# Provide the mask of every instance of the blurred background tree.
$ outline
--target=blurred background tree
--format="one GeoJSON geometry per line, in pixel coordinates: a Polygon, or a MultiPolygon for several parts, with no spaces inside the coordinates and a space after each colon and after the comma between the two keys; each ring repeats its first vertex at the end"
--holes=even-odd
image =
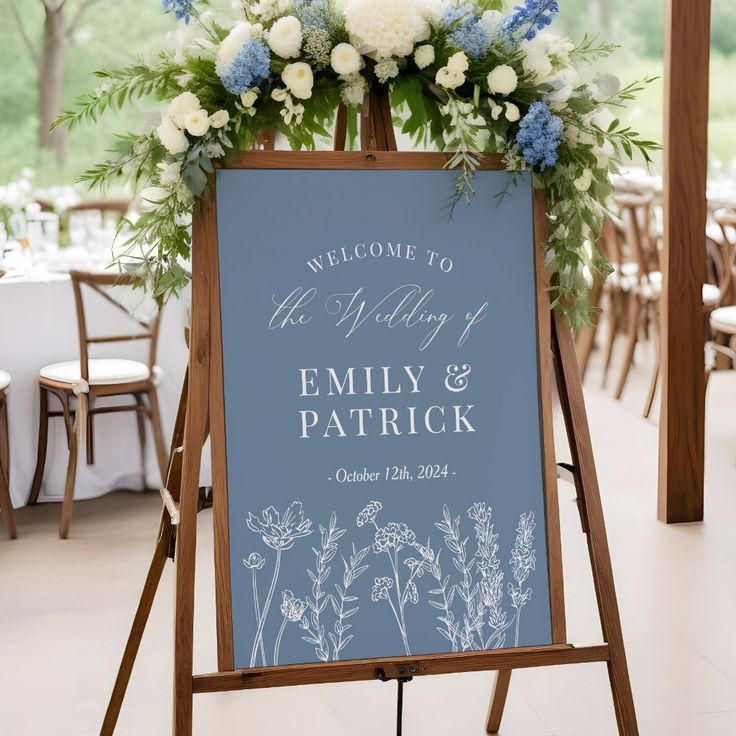
{"type": "MultiPolygon", "coordinates": [[[[97,126],[81,126],[66,139],[54,140],[47,134],[47,123],[59,109],[68,109],[77,96],[94,88],[96,81],[89,73],[96,69],[126,64],[132,57],[161,46],[166,33],[177,28],[173,19],[161,12],[159,0],[0,0],[0,67],[3,80],[0,91],[3,114],[0,123],[0,184],[17,175],[22,167],[35,167],[39,184],[71,182],[81,171],[101,158],[114,142],[114,133],[138,128],[145,123],[145,108],[103,118],[97,126]],[[46,52],[47,35],[53,48],[46,52]]],[[[613,60],[603,60],[601,68],[612,69],[625,83],[647,75],[662,76],[664,0],[640,0],[616,4],[609,0],[560,0],[562,11],[556,29],[578,41],[586,34],[617,42],[621,47],[613,60]]],[[[713,174],[732,168],[731,175],[736,176],[736,103],[731,81],[736,65],[736,2],[732,0],[713,0],[710,144],[713,174]]],[[[651,86],[623,117],[647,137],[662,140],[662,85],[661,80],[651,86]]],[[[231,0],[213,0],[214,7],[228,8],[231,0]]],[[[506,0],[509,8],[519,0],[506,0]]]]}

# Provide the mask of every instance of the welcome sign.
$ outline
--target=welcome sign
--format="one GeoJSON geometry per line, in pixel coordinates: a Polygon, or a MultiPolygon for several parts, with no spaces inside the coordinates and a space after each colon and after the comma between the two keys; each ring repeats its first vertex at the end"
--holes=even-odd
{"type": "Polygon", "coordinates": [[[547,554],[531,182],[527,175],[499,203],[493,197],[507,185],[507,172],[478,171],[472,206],[458,205],[449,220],[446,205],[455,174],[440,170],[223,169],[216,174],[227,460],[230,568],[235,668],[471,651],[549,644],[552,640],[547,554]]]}

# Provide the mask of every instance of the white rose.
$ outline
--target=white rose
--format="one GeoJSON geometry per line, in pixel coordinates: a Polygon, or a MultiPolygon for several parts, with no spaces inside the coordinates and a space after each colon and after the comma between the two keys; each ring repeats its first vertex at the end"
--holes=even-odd
{"type": "Polygon", "coordinates": [[[168,106],[168,114],[172,121],[180,128],[184,128],[184,120],[188,114],[201,108],[201,104],[197,96],[190,92],[184,92],[172,100],[168,106]]]}
{"type": "Polygon", "coordinates": [[[166,117],[162,121],[161,125],[157,128],[157,134],[162,144],[170,154],[176,155],[187,150],[189,145],[187,137],[173,122],[170,118],[166,117]]]}
{"type": "Polygon", "coordinates": [[[460,51],[454,54],[448,59],[447,68],[452,72],[462,74],[469,69],[469,65],[468,58],[464,52],[460,51]]]}
{"type": "Polygon", "coordinates": [[[515,71],[511,66],[503,64],[496,67],[487,75],[487,82],[489,90],[492,94],[508,95],[516,89],[518,84],[518,77],[515,71]]]}
{"type": "Polygon", "coordinates": [[[463,73],[450,70],[449,66],[446,66],[439,69],[435,79],[436,83],[448,89],[454,89],[462,85],[465,81],[465,77],[463,73]]]}
{"type": "Polygon", "coordinates": [[[542,80],[549,76],[552,72],[552,64],[549,58],[543,49],[536,47],[531,47],[527,46],[525,55],[522,61],[522,65],[525,71],[537,80],[542,80]]]}
{"type": "Polygon", "coordinates": [[[282,80],[290,92],[296,97],[300,99],[307,99],[311,97],[313,84],[313,73],[311,67],[306,62],[297,62],[286,65],[281,76],[282,80]]]}
{"type": "Polygon", "coordinates": [[[253,88],[243,93],[242,92],[240,97],[243,107],[247,109],[252,108],[257,100],[260,90],[257,88],[253,88]]]}
{"type": "Polygon", "coordinates": [[[278,56],[285,58],[292,58],[298,56],[301,48],[302,40],[302,27],[301,22],[294,16],[290,15],[279,18],[272,26],[268,33],[268,43],[272,51],[278,56]]]}
{"type": "Polygon", "coordinates": [[[181,171],[181,162],[172,162],[167,164],[163,163],[159,164],[158,167],[161,173],[159,178],[162,186],[167,186],[176,184],[179,180],[181,171]]]}
{"type": "Polygon", "coordinates": [[[480,22],[482,26],[490,38],[494,38],[496,35],[504,19],[503,15],[500,11],[488,10],[481,15],[480,22]]]}
{"type": "Polygon", "coordinates": [[[332,69],[339,75],[350,75],[359,71],[362,66],[362,59],[359,53],[351,44],[345,43],[340,43],[331,50],[330,61],[332,69]]]}
{"type": "Polygon", "coordinates": [[[216,71],[219,76],[223,76],[227,69],[243,48],[244,43],[251,38],[255,29],[253,25],[245,21],[237,24],[219,46],[216,56],[216,71]]]}
{"type": "Polygon", "coordinates": [[[581,175],[574,180],[574,185],[579,191],[583,192],[588,191],[592,183],[592,171],[586,168],[581,175]]]}
{"type": "Polygon", "coordinates": [[[206,110],[202,109],[188,114],[185,119],[185,127],[188,133],[194,136],[200,137],[206,134],[210,127],[209,117],[206,110]]]}
{"type": "Polygon", "coordinates": [[[426,44],[416,48],[414,55],[414,61],[419,69],[423,69],[432,64],[435,59],[435,48],[430,44],[426,44]]]}
{"type": "Polygon", "coordinates": [[[518,107],[514,104],[510,102],[505,102],[505,115],[506,119],[510,122],[517,122],[520,118],[520,111],[518,107]]]}
{"type": "Polygon", "coordinates": [[[209,123],[213,128],[218,129],[224,127],[228,123],[230,119],[229,112],[226,110],[219,110],[209,117],[209,123]]]}

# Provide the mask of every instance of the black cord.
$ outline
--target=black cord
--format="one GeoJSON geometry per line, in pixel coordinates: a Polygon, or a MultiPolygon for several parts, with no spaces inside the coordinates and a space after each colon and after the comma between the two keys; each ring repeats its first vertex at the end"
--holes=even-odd
{"type": "Polygon", "coordinates": [[[396,732],[397,736],[402,736],[403,708],[403,691],[404,679],[398,679],[397,709],[396,732]]]}

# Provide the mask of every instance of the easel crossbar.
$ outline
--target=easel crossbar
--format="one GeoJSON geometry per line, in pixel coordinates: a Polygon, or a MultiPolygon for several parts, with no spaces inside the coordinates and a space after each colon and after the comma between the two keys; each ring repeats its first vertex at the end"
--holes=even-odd
{"type": "Polygon", "coordinates": [[[474,671],[487,671],[610,661],[610,652],[607,644],[580,647],[564,644],[508,650],[439,654],[425,659],[415,658],[379,659],[367,661],[337,662],[329,665],[315,664],[292,665],[258,670],[243,670],[195,675],[192,681],[194,693],[209,693],[250,689],[339,682],[375,680],[377,668],[394,667],[404,664],[416,665],[416,675],[432,675],[474,671]]]}

